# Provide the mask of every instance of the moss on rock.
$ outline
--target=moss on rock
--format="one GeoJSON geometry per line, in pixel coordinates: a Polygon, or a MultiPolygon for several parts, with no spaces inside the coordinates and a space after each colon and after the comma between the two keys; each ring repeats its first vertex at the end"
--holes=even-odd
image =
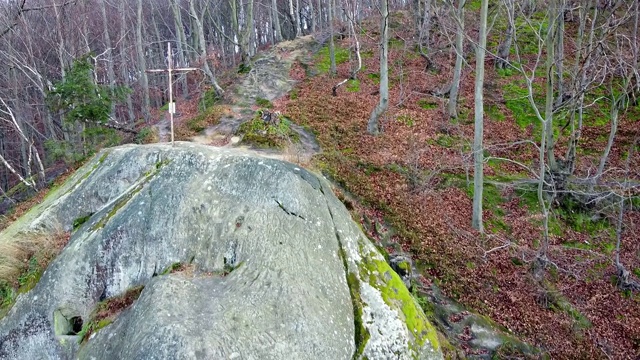
{"type": "Polygon", "coordinates": [[[354,358],[358,358],[363,353],[370,336],[369,332],[362,322],[363,306],[360,294],[360,281],[355,273],[349,273],[347,276],[348,285],[350,290],[354,313],[354,322],[355,332],[354,337],[356,348],[356,353],[354,354],[354,358]]]}
{"type": "Polygon", "coordinates": [[[428,341],[434,351],[438,351],[440,347],[438,339],[437,331],[427,318],[421,307],[409,291],[397,273],[393,271],[389,264],[384,259],[378,259],[375,253],[370,253],[369,256],[364,256],[360,265],[360,276],[363,281],[368,281],[369,285],[378,290],[386,304],[392,309],[397,310],[409,331],[413,335],[413,340],[410,344],[416,351],[424,347],[426,341],[428,341]]]}

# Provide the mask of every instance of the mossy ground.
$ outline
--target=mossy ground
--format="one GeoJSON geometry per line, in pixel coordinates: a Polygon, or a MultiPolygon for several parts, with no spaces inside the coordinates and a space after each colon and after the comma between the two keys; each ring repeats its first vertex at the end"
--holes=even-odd
{"type": "MultiPolygon", "coordinates": [[[[328,73],[330,69],[330,65],[329,49],[328,45],[322,48],[317,54],[315,59],[315,63],[316,67],[320,73],[328,73]]],[[[336,65],[339,65],[345,63],[349,60],[349,49],[338,46],[335,46],[335,57],[336,65]]]]}
{"type": "Polygon", "coordinates": [[[213,105],[196,116],[189,119],[185,122],[179,123],[175,128],[175,138],[178,140],[189,140],[196,135],[210,126],[217,124],[220,119],[228,110],[226,106],[220,105],[213,105]]]}
{"type": "Polygon", "coordinates": [[[290,120],[282,116],[276,123],[268,123],[262,120],[259,111],[253,119],[240,125],[238,132],[243,134],[243,142],[259,148],[274,148],[279,149],[283,148],[290,142],[298,142],[299,138],[298,134],[292,130],[290,120]]]}

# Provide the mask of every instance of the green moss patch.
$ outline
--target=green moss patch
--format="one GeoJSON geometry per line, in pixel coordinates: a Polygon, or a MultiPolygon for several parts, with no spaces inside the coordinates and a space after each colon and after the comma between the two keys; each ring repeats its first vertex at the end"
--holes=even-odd
{"type": "Polygon", "coordinates": [[[262,120],[259,112],[253,119],[240,125],[239,129],[239,133],[243,134],[243,142],[245,142],[259,148],[283,148],[290,142],[299,142],[299,136],[291,127],[291,121],[285,117],[281,117],[277,122],[266,122],[262,120]]]}
{"type": "Polygon", "coordinates": [[[403,114],[398,116],[397,116],[396,120],[401,123],[405,125],[410,127],[414,125],[415,125],[415,119],[409,115],[403,114]]]}
{"type": "Polygon", "coordinates": [[[501,110],[498,106],[494,105],[490,105],[485,108],[485,110],[486,114],[493,120],[500,122],[505,121],[506,117],[505,116],[501,111],[501,110]]]}
{"type": "Polygon", "coordinates": [[[436,109],[438,106],[437,102],[431,100],[425,99],[421,99],[417,101],[417,105],[423,109],[427,110],[432,109],[436,109]]]}
{"type": "Polygon", "coordinates": [[[375,259],[373,256],[365,257],[360,265],[360,275],[363,280],[367,280],[371,286],[379,290],[386,304],[393,309],[398,309],[403,316],[406,326],[413,335],[415,339],[415,343],[421,348],[428,339],[434,350],[438,350],[439,344],[437,337],[437,333],[435,329],[428,320],[422,309],[406,287],[400,278],[391,268],[386,261],[375,259]]]}
{"type": "Polygon", "coordinates": [[[154,143],[159,141],[159,135],[157,127],[143,127],[134,138],[134,142],[138,144],[147,144],[154,143]]]}
{"type": "Polygon", "coordinates": [[[166,275],[181,271],[185,269],[187,265],[183,263],[179,262],[174,262],[176,263],[173,263],[162,271],[160,274],[162,275],[166,275]]]}
{"type": "Polygon", "coordinates": [[[360,282],[357,276],[353,273],[348,273],[347,280],[351,296],[354,314],[354,339],[356,346],[356,352],[353,358],[356,359],[364,352],[364,349],[370,337],[370,335],[367,329],[362,322],[363,310],[363,306],[360,293],[360,282]]]}
{"type": "Polygon", "coordinates": [[[272,102],[266,99],[262,98],[256,98],[255,103],[260,107],[268,109],[272,109],[273,107],[273,106],[272,102]]]}
{"type": "Polygon", "coordinates": [[[503,86],[503,90],[506,106],[512,113],[515,119],[517,125],[524,129],[530,125],[540,124],[534,110],[531,105],[528,99],[528,91],[525,86],[518,83],[509,83],[503,86]]]}
{"type": "Polygon", "coordinates": [[[91,213],[84,216],[79,217],[73,220],[73,230],[77,230],[80,227],[87,221],[88,221],[93,214],[94,213],[91,213]]]}
{"type": "MultiPolygon", "coordinates": [[[[221,99],[212,88],[208,90],[204,91],[201,96],[198,106],[201,111],[205,111],[210,108],[217,104],[219,104],[221,99]]],[[[168,110],[168,106],[167,104],[167,108],[168,110]]]]}
{"type": "Polygon", "coordinates": [[[353,79],[349,80],[346,86],[346,90],[350,92],[359,92],[360,90],[360,84],[359,80],[355,79],[356,80],[353,79]]]}
{"type": "Polygon", "coordinates": [[[375,85],[376,83],[376,85],[380,83],[380,75],[377,73],[369,73],[365,76],[371,80],[372,80],[375,85]]]}
{"type": "MultiPolygon", "coordinates": [[[[331,64],[329,50],[329,46],[324,46],[316,55],[315,63],[317,68],[320,73],[328,73],[330,69],[331,64]]],[[[337,66],[348,61],[349,59],[349,50],[335,45],[335,61],[337,66]]]]}

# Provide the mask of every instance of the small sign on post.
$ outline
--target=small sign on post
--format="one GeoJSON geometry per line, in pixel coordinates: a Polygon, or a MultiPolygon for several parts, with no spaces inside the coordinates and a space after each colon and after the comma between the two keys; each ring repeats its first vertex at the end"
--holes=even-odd
{"type": "Polygon", "coordinates": [[[167,50],[168,48],[167,59],[168,65],[167,69],[159,69],[147,70],[147,72],[154,73],[162,73],[167,72],[169,81],[169,108],[171,132],[171,143],[174,147],[174,115],[176,111],[176,104],[173,100],[173,89],[172,91],[173,84],[172,80],[173,72],[178,71],[185,71],[200,70],[197,68],[173,68],[172,55],[170,41],[166,44],[168,45],[167,50]]]}

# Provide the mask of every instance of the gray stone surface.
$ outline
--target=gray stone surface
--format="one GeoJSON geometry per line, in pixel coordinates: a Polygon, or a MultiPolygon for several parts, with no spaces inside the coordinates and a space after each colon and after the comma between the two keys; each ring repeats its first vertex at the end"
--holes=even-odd
{"type": "Polygon", "coordinates": [[[30,213],[0,234],[0,241],[10,241],[15,233],[61,226],[70,229],[77,218],[92,214],[88,221],[73,233],[70,243],[46,271],[34,289],[20,296],[8,315],[0,321],[0,359],[336,359],[441,358],[434,331],[422,312],[406,312],[416,302],[385,292],[406,293],[406,288],[398,289],[397,278],[330,189],[326,181],[295,165],[229,149],[221,149],[179,142],[174,149],[168,145],[123,146],[103,151],[30,213]],[[80,345],[78,336],[66,335],[71,317],[88,318],[102,300],[115,297],[140,284],[145,286],[138,301],[80,345]],[[192,265],[193,271],[164,274],[164,270],[178,262],[192,265]]]}

